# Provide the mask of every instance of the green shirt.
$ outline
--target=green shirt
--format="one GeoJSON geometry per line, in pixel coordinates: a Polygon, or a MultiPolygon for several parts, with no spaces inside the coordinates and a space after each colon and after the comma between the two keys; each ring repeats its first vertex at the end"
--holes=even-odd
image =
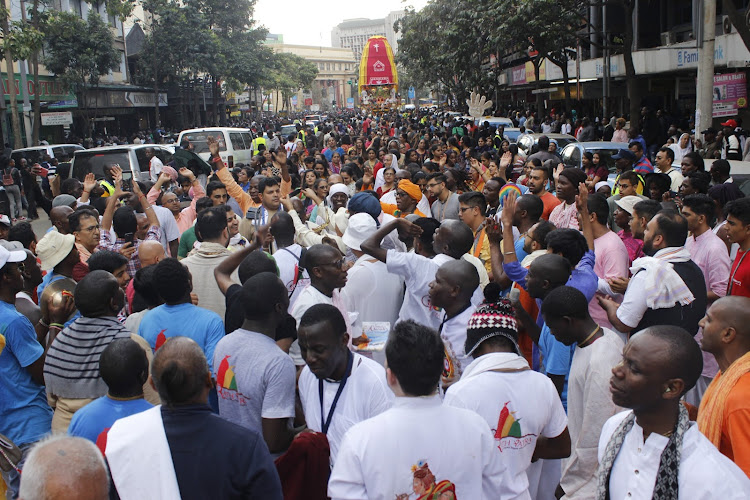
{"type": "Polygon", "coordinates": [[[193,248],[194,244],[197,240],[195,232],[195,226],[192,226],[183,232],[179,239],[178,258],[185,258],[193,248]]]}

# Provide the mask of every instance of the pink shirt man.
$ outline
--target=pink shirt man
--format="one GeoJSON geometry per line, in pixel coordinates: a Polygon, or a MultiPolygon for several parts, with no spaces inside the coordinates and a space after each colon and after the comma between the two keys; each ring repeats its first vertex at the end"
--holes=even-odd
{"type": "MultiPolygon", "coordinates": [[[[625,245],[618,235],[612,231],[609,231],[594,240],[594,250],[596,258],[594,269],[595,274],[601,279],[605,279],[620,277],[627,277],[629,268],[629,256],[628,251],[625,245]]],[[[602,309],[595,297],[589,304],[589,311],[591,316],[599,325],[610,329],[614,329],[607,318],[607,313],[602,309]]]]}

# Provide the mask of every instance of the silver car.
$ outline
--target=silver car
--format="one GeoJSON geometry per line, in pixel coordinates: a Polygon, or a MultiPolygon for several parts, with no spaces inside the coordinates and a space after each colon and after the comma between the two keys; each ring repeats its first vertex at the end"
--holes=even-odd
{"type": "Polygon", "coordinates": [[[563,164],[566,166],[582,168],[582,157],[584,152],[597,153],[600,155],[600,162],[604,163],[610,172],[614,172],[614,168],[615,161],[611,157],[617,153],[619,149],[628,149],[628,144],[624,143],[595,141],[590,142],[571,143],[563,147],[560,153],[563,164]]]}

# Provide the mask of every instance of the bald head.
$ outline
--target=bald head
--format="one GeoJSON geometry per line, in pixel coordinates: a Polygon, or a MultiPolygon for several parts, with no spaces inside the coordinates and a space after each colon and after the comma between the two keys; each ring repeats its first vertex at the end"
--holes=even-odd
{"type": "Polygon", "coordinates": [[[724,372],[732,362],[750,351],[750,298],[739,296],[727,296],[719,299],[712,304],[699,324],[703,331],[703,335],[700,342],[702,350],[713,354],[720,362],[720,367],[724,372]]]}
{"type": "Polygon", "coordinates": [[[446,219],[440,225],[435,233],[433,246],[436,253],[444,253],[459,260],[464,254],[470,251],[473,243],[473,234],[469,226],[460,221],[451,219],[446,219]]]}
{"type": "Polygon", "coordinates": [[[449,285],[460,288],[461,292],[461,296],[471,297],[476,289],[479,285],[479,276],[476,267],[470,263],[462,259],[447,262],[440,266],[439,270],[443,278],[449,285]]]}
{"type": "Polygon", "coordinates": [[[75,211],[69,206],[59,206],[51,209],[49,213],[50,220],[53,226],[62,234],[70,234],[70,229],[68,216],[75,211]]]}
{"type": "Polygon", "coordinates": [[[714,302],[710,308],[713,315],[725,325],[735,329],[738,335],[742,336],[747,341],[750,337],[750,298],[741,296],[725,296],[714,302]]]}
{"type": "Polygon", "coordinates": [[[552,288],[565,285],[570,277],[571,271],[571,267],[568,261],[562,256],[555,254],[546,254],[540,256],[533,261],[532,265],[534,269],[534,274],[541,276],[548,280],[552,288]]]}
{"type": "Polygon", "coordinates": [[[156,264],[165,258],[166,256],[164,249],[160,242],[153,240],[147,240],[140,243],[138,250],[138,254],[142,267],[147,267],[156,264]]]}
{"type": "Polygon", "coordinates": [[[156,353],[153,359],[151,369],[152,384],[157,391],[163,404],[169,407],[191,404],[206,404],[208,392],[212,386],[209,370],[205,355],[199,345],[194,341],[186,337],[177,336],[169,338],[156,353]]]}
{"type": "Polygon", "coordinates": [[[328,179],[329,186],[334,184],[339,183],[343,184],[343,177],[339,174],[331,174],[328,179]]]}
{"type": "Polygon", "coordinates": [[[21,480],[19,498],[25,500],[75,499],[80,500],[107,500],[109,496],[109,479],[106,466],[101,453],[93,443],[86,439],[61,435],[56,435],[40,442],[32,448],[25,463],[21,480]]]}

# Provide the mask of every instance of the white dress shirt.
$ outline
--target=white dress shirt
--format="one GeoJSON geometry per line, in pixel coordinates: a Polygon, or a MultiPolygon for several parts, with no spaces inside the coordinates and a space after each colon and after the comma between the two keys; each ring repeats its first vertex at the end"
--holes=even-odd
{"type": "MultiPolygon", "coordinates": [[[[750,480],[740,468],[721,453],[699,430],[695,422],[691,422],[691,426],[684,434],[678,478],[679,500],[745,500],[750,497],[750,480]]],[[[612,468],[609,486],[611,500],[652,500],[656,479],[662,453],[668,442],[668,438],[659,434],[651,433],[644,442],[642,429],[636,421],[631,429],[626,435],[612,468]]],[[[604,425],[599,442],[598,455],[600,464],[607,445],[612,435],[624,418],[629,416],[630,410],[611,417],[604,425]]]]}
{"type": "Polygon", "coordinates": [[[487,423],[473,411],[443,405],[438,395],[420,397],[397,397],[392,408],[375,417],[355,425],[347,433],[339,449],[337,459],[329,481],[328,494],[333,500],[348,499],[391,500],[405,494],[408,498],[416,498],[412,493],[422,494],[422,481],[415,481],[413,468],[428,468],[434,478],[429,487],[446,480],[454,485],[456,499],[498,499],[504,467],[496,450],[495,443],[487,423]]]}

